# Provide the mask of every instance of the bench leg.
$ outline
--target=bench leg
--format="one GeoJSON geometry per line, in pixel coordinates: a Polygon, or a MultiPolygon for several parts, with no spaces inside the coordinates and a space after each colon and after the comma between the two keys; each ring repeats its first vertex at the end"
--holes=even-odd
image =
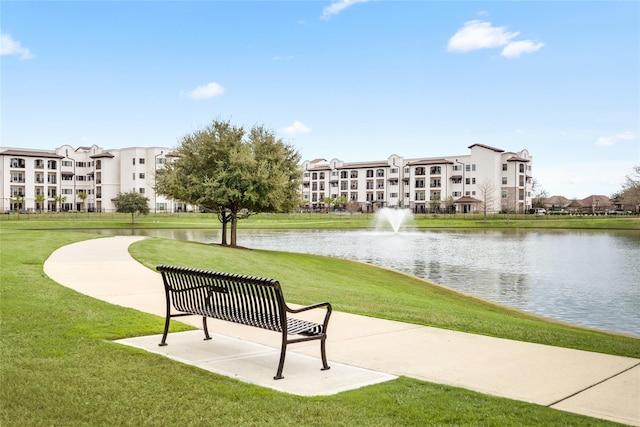
{"type": "Polygon", "coordinates": [[[276,375],[275,377],[274,375],[274,380],[278,380],[283,378],[282,373],[284,365],[286,353],[287,344],[286,337],[283,337],[280,357],[278,369],[276,375]]]}
{"type": "Polygon", "coordinates": [[[326,337],[325,337],[321,339],[321,354],[323,366],[324,367],[320,370],[326,370],[330,369],[330,366],[328,366],[326,355],[326,337]]]}
{"type": "Polygon", "coordinates": [[[165,325],[163,334],[162,339],[160,344],[159,342],[159,346],[165,346],[167,345],[166,341],[169,327],[170,321],[170,316],[166,316],[165,325]]]}
{"type": "Polygon", "coordinates": [[[203,316],[203,328],[205,335],[205,339],[203,340],[211,340],[211,338],[208,331],[207,321],[207,317],[205,316],[203,316]]]}

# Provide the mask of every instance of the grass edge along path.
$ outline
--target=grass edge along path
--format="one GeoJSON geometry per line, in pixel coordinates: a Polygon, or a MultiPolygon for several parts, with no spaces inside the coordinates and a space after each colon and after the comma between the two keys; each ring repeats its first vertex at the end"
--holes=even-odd
{"type": "MultiPolygon", "coordinates": [[[[264,426],[269,425],[324,426],[521,425],[599,426],[617,424],[527,403],[489,396],[467,390],[404,378],[335,395],[309,398],[289,395],[243,383],[133,348],[118,345],[109,341],[127,337],[161,333],[163,318],[93,299],[57,284],[45,275],[42,268],[45,259],[58,247],[92,237],[84,233],[0,230],[0,243],[3,249],[0,258],[0,328],[0,425],[9,427],[62,425],[69,426],[158,425],[229,425],[264,426]]],[[[185,330],[178,322],[172,322],[172,330],[185,330]]]]}
{"type": "Polygon", "coordinates": [[[130,246],[131,255],[151,269],[161,263],[279,279],[288,302],[304,304],[320,300],[331,301],[334,310],[404,322],[497,337],[617,355],[640,358],[640,338],[594,330],[551,320],[484,300],[399,272],[348,260],[304,254],[248,249],[238,249],[198,243],[160,239],[145,239],[130,246]]]}

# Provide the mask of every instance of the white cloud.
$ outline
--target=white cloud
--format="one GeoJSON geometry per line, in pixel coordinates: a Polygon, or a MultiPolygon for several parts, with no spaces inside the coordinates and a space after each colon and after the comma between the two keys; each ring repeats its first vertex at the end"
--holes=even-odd
{"type": "Polygon", "coordinates": [[[598,137],[595,144],[603,147],[613,146],[616,142],[626,140],[632,140],[636,139],[636,135],[635,135],[628,131],[612,136],[602,137],[598,137]]]}
{"type": "Polygon", "coordinates": [[[30,49],[24,47],[17,41],[12,38],[10,34],[4,34],[4,33],[0,35],[0,56],[11,55],[19,55],[21,59],[32,59],[35,57],[31,54],[30,49]]]}
{"type": "Polygon", "coordinates": [[[293,124],[283,129],[282,128],[282,133],[290,137],[309,132],[311,130],[306,125],[301,122],[297,121],[294,121],[293,124]]]}
{"type": "Polygon", "coordinates": [[[448,50],[452,52],[466,52],[486,48],[494,48],[506,45],[510,40],[518,35],[518,32],[506,32],[504,27],[493,27],[491,23],[477,20],[465,22],[465,26],[450,38],[448,45],[448,50]]]}
{"type": "Polygon", "coordinates": [[[455,52],[464,53],[481,49],[489,49],[503,47],[501,55],[510,58],[516,58],[525,53],[535,52],[543,47],[544,43],[527,40],[512,40],[521,33],[506,31],[505,27],[494,27],[490,22],[478,20],[469,21],[449,39],[447,50],[450,52],[455,52]]]}
{"type": "Polygon", "coordinates": [[[200,86],[193,90],[183,93],[187,96],[194,99],[206,99],[221,95],[224,93],[224,88],[216,82],[212,82],[202,86],[200,86]]]}
{"type": "Polygon", "coordinates": [[[540,49],[545,45],[541,42],[535,43],[529,40],[524,40],[522,41],[517,41],[507,44],[502,51],[501,55],[510,58],[515,58],[519,57],[524,53],[529,53],[534,52],[540,49]]]}
{"type": "Polygon", "coordinates": [[[336,15],[340,13],[344,10],[358,3],[364,3],[370,0],[341,0],[331,4],[324,9],[322,14],[321,19],[329,19],[332,15],[336,15]]]}

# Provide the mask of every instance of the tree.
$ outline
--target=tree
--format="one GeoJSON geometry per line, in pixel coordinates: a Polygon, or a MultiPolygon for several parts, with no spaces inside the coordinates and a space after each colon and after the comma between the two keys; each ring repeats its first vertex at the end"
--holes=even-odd
{"type": "Polygon", "coordinates": [[[346,203],[346,208],[349,212],[351,214],[361,209],[361,207],[360,203],[356,200],[351,200],[346,203]]]}
{"type": "Polygon", "coordinates": [[[345,209],[348,202],[349,201],[347,197],[345,196],[339,196],[334,199],[334,206],[337,207],[342,210],[343,209],[345,209]]]}
{"type": "Polygon", "coordinates": [[[57,211],[62,212],[62,206],[66,201],[66,196],[58,195],[54,197],[54,200],[59,207],[57,211]]]}
{"type": "Polygon", "coordinates": [[[619,198],[624,204],[625,209],[630,209],[630,206],[633,206],[633,211],[638,212],[640,205],[640,165],[638,166],[634,166],[631,174],[627,175],[623,184],[622,189],[619,195],[619,198]]]}
{"type": "Polygon", "coordinates": [[[532,185],[531,190],[533,195],[532,200],[532,208],[545,208],[544,200],[549,197],[547,190],[543,189],[536,179],[532,179],[532,185]]]}
{"type": "Polygon", "coordinates": [[[231,246],[237,246],[237,221],[259,212],[287,212],[293,210],[299,202],[298,190],[302,178],[299,166],[300,156],[294,148],[275,138],[274,133],[261,126],[255,126],[247,132],[244,128],[231,125],[228,121],[214,120],[208,127],[183,137],[176,151],[176,159],[156,172],[156,193],[217,213],[218,219],[222,224],[222,245],[227,245],[227,229],[230,224],[231,246]]]}
{"type": "Polygon", "coordinates": [[[138,192],[132,191],[131,192],[119,193],[113,200],[116,207],[116,212],[125,213],[131,213],[131,223],[134,224],[134,214],[139,213],[144,215],[148,214],[150,210],[149,205],[149,199],[138,192]]]}
{"type": "Polygon", "coordinates": [[[455,213],[455,201],[453,197],[452,196],[448,196],[445,200],[444,202],[445,204],[445,208],[447,213],[455,213]]]}
{"type": "Polygon", "coordinates": [[[85,202],[88,196],[88,194],[84,191],[79,191],[78,193],[78,197],[81,201],[82,208],[83,212],[85,208],[85,202]]]}
{"type": "Polygon", "coordinates": [[[24,197],[20,195],[16,195],[16,196],[11,197],[10,201],[12,206],[13,210],[17,212],[23,209],[24,197]]]}
{"type": "Polygon", "coordinates": [[[45,198],[44,194],[40,193],[39,193],[35,195],[34,201],[36,202],[38,211],[41,213],[42,212],[42,208],[45,200],[45,198]]]}
{"type": "Polygon", "coordinates": [[[495,200],[495,186],[489,179],[484,179],[478,186],[478,190],[481,200],[481,207],[483,211],[483,221],[486,222],[487,218],[487,213],[489,208],[493,209],[493,207],[495,200]]]}
{"type": "Polygon", "coordinates": [[[441,205],[441,201],[439,196],[435,196],[429,201],[430,211],[433,213],[438,213],[440,209],[441,205]]]}

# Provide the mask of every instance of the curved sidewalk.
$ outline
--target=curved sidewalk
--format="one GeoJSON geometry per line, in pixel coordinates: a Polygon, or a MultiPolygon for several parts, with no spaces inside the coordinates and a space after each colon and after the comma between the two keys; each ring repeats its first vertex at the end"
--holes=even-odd
{"type": "MultiPolygon", "coordinates": [[[[331,370],[320,371],[318,344],[313,342],[289,346],[283,380],[272,380],[279,353],[279,335],[222,321],[210,321],[210,330],[216,332],[213,341],[203,341],[201,330],[170,334],[167,347],[158,347],[159,335],[118,341],[245,381],[287,392],[304,395],[330,394],[391,379],[401,375],[427,381],[461,387],[489,394],[538,404],[585,415],[640,426],[640,359],[616,356],[508,340],[334,312],[328,329],[327,352],[331,370]]],[[[165,317],[165,298],[161,276],[136,262],[128,253],[127,246],[143,237],[121,236],[88,240],[63,247],[54,252],[44,264],[44,272],[58,283],[104,301],[165,317]]],[[[201,319],[196,316],[181,318],[183,322],[201,328],[201,319]]]]}

